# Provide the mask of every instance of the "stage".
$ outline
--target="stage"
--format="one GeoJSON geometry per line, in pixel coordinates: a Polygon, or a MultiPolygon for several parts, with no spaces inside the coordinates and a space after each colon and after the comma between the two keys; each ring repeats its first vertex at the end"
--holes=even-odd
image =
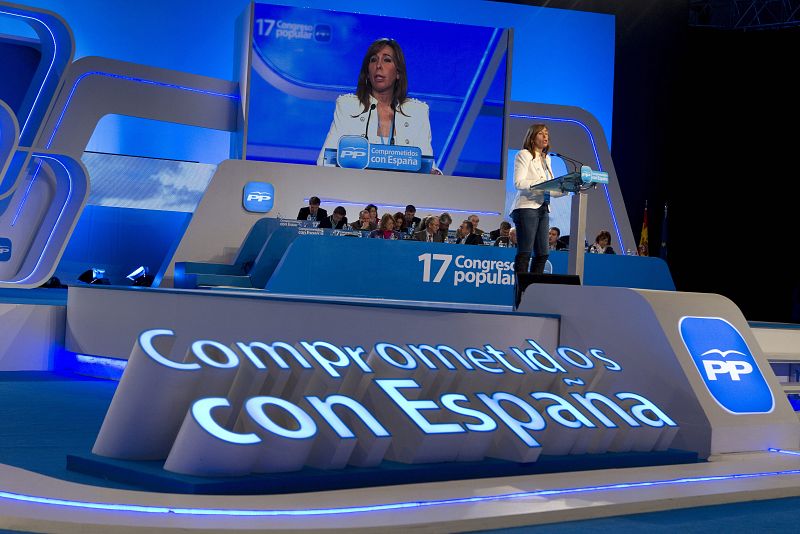
{"type": "MultiPolygon", "coordinates": [[[[431,464],[428,469],[386,462],[373,470],[348,468],[365,487],[347,487],[357,483],[345,475],[336,490],[335,471],[303,470],[292,483],[292,472],[271,477],[247,475],[223,478],[172,475],[163,470],[163,463],[144,462],[142,469],[128,469],[136,461],[113,461],[93,455],[91,450],[118,385],[115,380],[90,378],[74,371],[102,376],[109,367],[122,371],[132,350],[131,340],[143,329],[168,326],[181,334],[175,345],[192,340],[191,325],[204,316],[198,327],[208,339],[223,339],[226,328],[239,324],[226,343],[253,327],[265,339],[263,317],[282,317],[286,323],[273,326],[284,338],[292,336],[284,324],[292,324],[293,309],[306,316],[305,327],[334,310],[391,317],[398,314],[425,323],[438,316],[433,332],[438,332],[446,315],[451,326],[477,324],[492,318],[510,326],[523,320],[526,332],[545,345],[566,343],[569,305],[537,314],[489,306],[386,302],[372,299],[337,300],[237,291],[170,290],[88,286],[71,288],[66,302],[58,291],[48,300],[40,289],[15,309],[56,307],[64,321],[63,330],[51,329],[53,347],[59,332],[67,332],[61,349],[49,355],[50,369],[3,371],[0,381],[4,410],[0,506],[3,528],[55,532],[124,532],[147,528],[229,531],[330,531],[379,530],[462,531],[513,527],[736,502],[800,496],[800,457],[795,446],[727,453],[711,450],[707,457],[677,452],[585,454],[559,460],[545,454],[532,464],[491,461],[470,473],[470,462],[431,464]],[[247,320],[216,324],[214,318],[238,313],[253,318],[250,327],[247,320]],[[80,355],[97,358],[72,367],[64,364],[80,355]],[[122,475],[108,466],[127,466],[122,475]]],[[[586,308],[575,294],[615,288],[532,287],[530,295],[540,301],[542,291],[563,295],[548,302],[576,301],[572,306],[586,308]]],[[[500,345],[501,341],[486,335],[487,329],[471,336],[500,345]]],[[[157,392],[144,390],[157,406],[157,392]]],[[[673,298],[681,298],[673,292],[652,292],[673,298]]],[[[667,404],[666,411],[674,417],[676,408],[667,404]]],[[[341,327],[335,325],[329,330],[341,336],[341,327]]],[[[774,445],[786,445],[790,440],[776,439],[774,445]]],[[[338,344],[348,341],[327,337],[338,344]]],[[[732,428],[725,435],[737,435],[732,428]]]]}
{"type": "Polygon", "coordinates": [[[722,295],[676,291],[662,238],[662,258],[650,257],[646,220],[636,242],[610,149],[617,22],[607,14],[473,1],[431,3],[413,0],[354,12],[250,2],[195,10],[191,26],[172,3],[131,13],[60,6],[64,13],[0,2],[0,56],[11,72],[0,83],[0,530],[46,532],[439,532],[507,529],[679,509],[800,497],[799,327],[750,323],[736,304],[722,295]],[[533,209],[565,249],[548,240],[544,274],[529,274],[507,221],[529,220],[533,209]],[[540,163],[535,184],[511,163],[525,149],[540,163]],[[346,214],[381,233],[356,230],[334,217],[346,214]],[[586,254],[594,235],[617,253],[586,254]],[[96,36],[110,21],[123,46],[96,36]],[[364,113],[340,112],[357,91],[364,113]],[[548,42],[547,65],[540,56],[518,53],[548,42]],[[592,83],[550,75],[554,65],[592,83]],[[200,34],[206,46],[200,54],[185,45],[200,34]],[[160,37],[133,39],[137,30],[160,37]]]}

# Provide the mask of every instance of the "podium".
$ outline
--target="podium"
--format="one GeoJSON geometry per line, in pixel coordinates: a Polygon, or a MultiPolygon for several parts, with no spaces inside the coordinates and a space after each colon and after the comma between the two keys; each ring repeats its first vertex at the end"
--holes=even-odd
{"type": "Polygon", "coordinates": [[[531,190],[549,192],[552,197],[558,197],[573,194],[571,203],[569,253],[567,274],[579,276],[582,281],[584,277],[584,253],[583,246],[586,238],[587,200],[586,192],[600,184],[608,184],[608,174],[601,171],[593,171],[587,166],[583,166],[580,171],[575,171],[547,181],[531,186],[531,190]]]}

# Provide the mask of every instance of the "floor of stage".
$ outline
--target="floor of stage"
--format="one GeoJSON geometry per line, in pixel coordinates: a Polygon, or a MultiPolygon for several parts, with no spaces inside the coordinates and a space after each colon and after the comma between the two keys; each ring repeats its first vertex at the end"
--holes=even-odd
{"type": "Polygon", "coordinates": [[[94,477],[66,471],[66,454],[79,454],[90,450],[117,386],[116,382],[36,371],[38,372],[0,372],[0,405],[6,415],[0,418],[0,463],[13,466],[52,477],[79,483],[104,485],[124,489],[134,489],[127,485],[98,480],[94,477]]]}
{"type": "Polygon", "coordinates": [[[787,532],[796,531],[798,527],[797,513],[800,508],[800,498],[781,499],[699,507],[641,514],[636,514],[592,520],[572,521],[555,524],[478,531],[482,534],[569,534],[581,531],[596,532],[603,531],[618,534],[640,534],[644,531],[650,534],[705,534],[709,532],[723,532],[727,534],[750,534],[754,532],[787,532]]]}
{"type": "Polygon", "coordinates": [[[785,499],[800,494],[800,456],[770,452],[726,455],[701,463],[490,478],[282,495],[186,495],[144,492],[135,487],[66,470],[65,455],[88,453],[116,388],[116,382],[42,372],[4,372],[0,374],[0,401],[4,415],[0,420],[0,527],[18,531],[89,532],[126,532],[140,528],[212,528],[216,531],[376,529],[434,531],[497,529],[505,533],[526,532],[530,525],[547,524],[534,531],[560,533],[582,528],[612,528],[625,533],[644,528],[656,532],[677,527],[690,532],[724,527],[726,531],[789,530],[799,499],[785,499]],[[766,501],[703,507],[723,503],[760,500],[766,501]]]}
{"type": "Polygon", "coordinates": [[[478,462],[457,462],[417,465],[384,461],[379,467],[365,468],[349,467],[343,470],[328,471],[306,468],[298,472],[226,477],[195,477],[171,473],[163,469],[163,461],[128,461],[105,458],[91,454],[93,444],[112,399],[117,382],[49,372],[0,372],[0,405],[5,407],[9,416],[0,420],[0,463],[67,481],[110,488],[167,493],[237,495],[264,495],[431,482],[578,471],[692,463],[698,461],[695,453],[678,450],[557,456],[540,456],[536,463],[525,464],[489,459],[478,462]]]}

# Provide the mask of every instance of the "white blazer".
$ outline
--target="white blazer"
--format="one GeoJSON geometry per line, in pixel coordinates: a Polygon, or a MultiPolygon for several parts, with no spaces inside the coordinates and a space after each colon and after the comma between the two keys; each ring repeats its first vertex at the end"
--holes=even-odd
{"type": "MultiPolygon", "coordinates": [[[[415,146],[420,148],[423,156],[433,156],[429,118],[429,108],[427,104],[418,100],[410,98],[401,105],[395,116],[395,144],[401,146],[415,146]]],[[[370,112],[365,110],[355,94],[344,94],[337,98],[334,116],[331,126],[317,161],[317,165],[322,165],[325,148],[337,148],[340,138],[344,135],[356,135],[363,136],[367,127],[366,123],[370,112]]],[[[367,135],[370,143],[381,143],[378,133],[378,115],[377,110],[372,110],[367,135]]],[[[377,104],[377,100],[370,95],[371,104],[377,104]]]]}
{"type": "Polygon", "coordinates": [[[554,178],[551,162],[551,158],[549,154],[545,157],[547,171],[543,168],[540,160],[534,160],[530,150],[524,149],[518,152],[515,158],[514,165],[514,186],[517,191],[511,210],[522,208],[530,208],[534,209],[538,208],[544,203],[544,191],[531,191],[530,187],[554,178]]]}

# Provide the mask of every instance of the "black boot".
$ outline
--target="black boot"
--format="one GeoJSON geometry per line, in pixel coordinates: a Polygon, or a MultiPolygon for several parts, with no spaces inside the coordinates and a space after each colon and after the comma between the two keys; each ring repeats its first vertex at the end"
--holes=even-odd
{"type": "Polygon", "coordinates": [[[548,259],[549,255],[538,256],[534,257],[533,263],[531,267],[531,273],[539,275],[544,273],[545,265],[548,259]]]}
{"type": "Polygon", "coordinates": [[[514,264],[514,268],[515,274],[523,273],[527,273],[529,269],[530,259],[530,255],[518,253],[515,257],[514,264]]]}

